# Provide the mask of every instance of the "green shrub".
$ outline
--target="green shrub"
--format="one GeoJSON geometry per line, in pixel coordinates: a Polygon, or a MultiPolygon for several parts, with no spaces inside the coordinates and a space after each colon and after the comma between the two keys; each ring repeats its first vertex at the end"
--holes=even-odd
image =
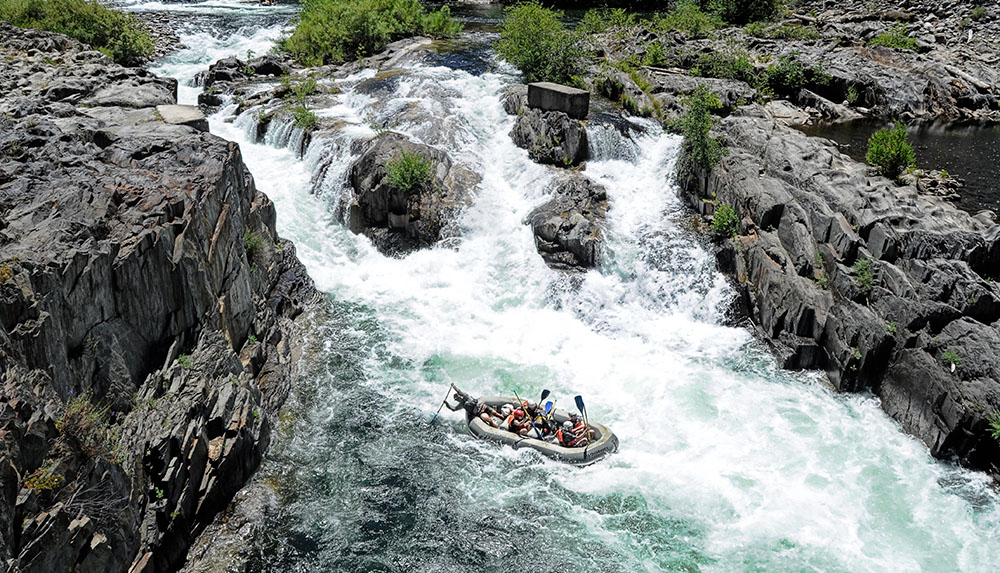
{"type": "Polygon", "coordinates": [[[994,439],[1000,441],[1000,412],[994,412],[988,419],[989,425],[990,427],[989,432],[994,439]]]}
{"type": "Polygon", "coordinates": [[[690,71],[692,75],[706,77],[744,81],[752,86],[756,86],[760,81],[749,52],[739,46],[729,46],[722,51],[702,54],[690,71]]]}
{"type": "Polygon", "coordinates": [[[305,0],[298,22],[291,35],[281,43],[283,48],[290,52],[303,64],[309,66],[350,61],[382,51],[390,41],[424,33],[437,37],[456,35],[460,30],[460,25],[451,19],[449,10],[445,7],[435,13],[428,14],[418,0],[305,0]]]}
{"type": "Polygon", "coordinates": [[[874,133],[869,139],[866,159],[869,164],[879,167],[886,176],[892,178],[898,177],[906,168],[916,166],[915,153],[912,147],[908,142],[905,125],[900,122],[896,122],[893,127],[880,130],[874,133]]]}
{"type": "Polygon", "coordinates": [[[605,8],[589,9],[576,28],[579,32],[587,34],[601,34],[613,28],[629,28],[636,24],[635,16],[630,12],[622,8],[605,8]]]}
{"type": "Polygon", "coordinates": [[[713,13],[703,11],[697,0],[680,0],[670,12],[658,15],[652,22],[652,26],[661,32],[680,31],[693,38],[704,37],[709,32],[724,25],[721,18],[713,13]]]}
{"type": "Polygon", "coordinates": [[[806,70],[792,55],[781,56],[777,64],[773,64],[765,70],[765,82],[774,94],[786,97],[794,97],[806,83],[806,70]]]}
{"type": "Polygon", "coordinates": [[[984,6],[975,6],[970,12],[970,16],[972,20],[976,20],[976,21],[980,20],[986,16],[986,10],[984,6]]]}
{"type": "Polygon", "coordinates": [[[263,245],[263,240],[260,234],[249,230],[247,230],[244,234],[243,238],[245,250],[249,259],[253,259],[257,257],[263,245]]]}
{"type": "Polygon", "coordinates": [[[574,82],[573,77],[582,72],[583,57],[579,34],[566,29],[561,21],[563,13],[542,7],[536,0],[530,0],[505,9],[504,19],[500,25],[500,37],[494,45],[496,52],[523,72],[528,82],[545,81],[560,83],[574,82]]]}
{"type": "Polygon", "coordinates": [[[91,402],[87,394],[83,394],[67,403],[64,413],[56,423],[56,428],[62,435],[75,440],[85,454],[91,457],[100,457],[111,460],[114,441],[110,426],[109,407],[97,405],[91,402]]]}
{"type": "Polygon", "coordinates": [[[870,292],[872,290],[874,282],[874,277],[871,266],[871,261],[867,259],[858,259],[854,264],[852,269],[855,276],[855,280],[862,291],[866,293],[870,292]]]}
{"type": "Polygon", "coordinates": [[[728,238],[736,236],[739,230],[740,218],[735,209],[728,205],[722,203],[716,210],[712,220],[711,227],[714,233],[719,237],[724,238],[728,238]]]}
{"type": "Polygon", "coordinates": [[[941,353],[941,358],[945,365],[950,366],[954,365],[956,368],[960,366],[961,359],[957,352],[950,348],[941,353]]]}
{"type": "Polygon", "coordinates": [[[40,492],[52,491],[61,487],[65,482],[64,475],[53,473],[53,467],[41,467],[36,470],[24,479],[24,486],[29,489],[40,492]]]}
{"type": "Polygon", "coordinates": [[[193,369],[194,365],[193,360],[190,355],[182,354],[177,357],[177,361],[180,366],[185,369],[193,369]]]}
{"type": "Polygon", "coordinates": [[[106,7],[95,0],[4,0],[0,5],[0,19],[8,21],[17,26],[45,30],[65,34],[90,45],[121,65],[137,65],[148,59],[153,53],[155,47],[152,37],[141,22],[136,17],[106,7]]]}
{"type": "Polygon", "coordinates": [[[700,86],[682,101],[687,110],[680,120],[680,131],[683,136],[681,160],[678,164],[678,173],[683,177],[689,176],[699,169],[712,169],[717,165],[726,151],[719,139],[712,137],[709,132],[714,122],[710,110],[722,108],[717,95],[709,90],[707,86],[700,86]]]}
{"type": "Polygon", "coordinates": [[[662,43],[658,40],[655,40],[646,45],[646,52],[642,59],[642,64],[646,66],[663,66],[667,64],[667,60],[662,43]]]}
{"type": "Polygon", "coordinates": [[[389,161],[386,166],[389,183],[392,188],[402,191],[409,191],[430,181],[431,177],[431,161],[418,153],[402,151],[399,157],[389,161]]]}
{"type": "Polygon", "coordinates": [[[781,0],[708,0],[710,9],[728,23],[742,25],[752,22],[768,20],[773,20],[783,8],[781,0]]]}
{"type": "Polygon", "coordinates": [[[907,30],[905,25],[900,24],[894,27],[889,31],[878,35],[867,42],[867,45],[873,47],[883,47],[894,48],[913,51],[917,51],[918,45],[916,40],[907,36],[907,30]]]}
{"type": "Polygon", "coordinates": [[[462,25],[456,21],[451,16],[449,6],[442,6],[438,11],[428,13],[423,17],[422,24],[422,33],[433,38],[447,38],[456,36],[462,31],[462,25]]]}
{"type": "Polygon", "coordinates": [[[291,109],[294,122],[296,126],[304,130],[314,128],[318,122],[318,117],[304,104],[294,104],[291,109]]]}
{"type": "Polygon", "coordinates": [[[808,26],[776,25],[763,22],[752,22],[746,26],[745,30],[748,35],[760,38],[766,38],[788,40],[814,40],[820,38],[820,34],[815,28],[808,26]]]}

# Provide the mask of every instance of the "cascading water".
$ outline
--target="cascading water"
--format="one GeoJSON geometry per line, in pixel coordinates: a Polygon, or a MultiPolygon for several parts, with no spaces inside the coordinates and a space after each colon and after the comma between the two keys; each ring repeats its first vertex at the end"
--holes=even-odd
{"type": "MultiPolygon", "coordinates": [[[[931,459],[924,445],[902,434],[871,396],[831,394],[816,375],[781,372],[746,330],[720,325],[733,293],[685,222],[689,216],[667,182],[679,141],[647,123],[627,140],[613,127],[604,128],[585,174],[607,186],[611,204],[604,264],[575,283],[544,266],[523,219],[545,196],[557,170],[535,164],[509,140],[513,120],[500,109],[499,92],[512,76],[478,66],[461,69],[434,65],[442,58],[406,69],[382,94],[358,91],[372,71],[341,82],[336,104],[316,113],[346,122],[338,134],[314,139],[300,158],[288,122],[274,120],[264,143],[254,143],[254,109],[231,122],[232,106],[210,118],[213,133],[238,142],[257,183],[276,203],[279,232],[296,243],[300,257],[329,299],[325,309],[308,317],[300,380],[283,415],[272,451],[256,479],[276,491],[279,503],[240,548],[255,571],[406,571],[508,571],[817,570],[828,571],[989,570],[1000,555],[998,500],[987,478],[931,459]],[[457,241],[399,259],[387,258],[335,221],[353,140],[367,137],[405,109],[417,111],[392,128],[439,147],[483,176],[457,241]],[[577,392],[585,397],[591,417],[611,426],[622,440],[619,454],[582,470],[470,438],[459,415],[445,413],[433,427],[426,422],[451,382],[476,395],[519,391],[534,397],[544,386],[567,408],[577,392]]],[[[227,50],[264,52],[280,27],[248,27],[225,38],[181,34],[188,49],[166,59],[155,70],[187,80],[227,50]]]]}

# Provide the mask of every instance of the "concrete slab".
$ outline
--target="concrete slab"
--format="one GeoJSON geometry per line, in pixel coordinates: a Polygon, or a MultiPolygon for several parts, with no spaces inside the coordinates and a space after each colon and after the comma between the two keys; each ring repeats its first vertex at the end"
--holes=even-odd
{"type": "Polygon", "coordinates": [[[566,113],[572,118],[580,120],[585,119],[589,112],[589,91],[549,82],[537,82],[528,84],[528,107],[547,111],[560,111],[566,113]]]}
{"type": "Polygon", "coordinates": [[[157,105],[156,110],[160,117],[165,123],[190,126],[201,131],[208,132],[209,128],[208,121],[198,107],[186,105],[157,105]]]}

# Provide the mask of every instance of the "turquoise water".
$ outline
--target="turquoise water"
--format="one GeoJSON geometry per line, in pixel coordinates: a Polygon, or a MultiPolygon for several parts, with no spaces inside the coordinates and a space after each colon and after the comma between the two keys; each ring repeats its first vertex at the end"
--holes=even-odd
{"type": "MultiPolygon", "coordinates": [[[[344,92],[320,114],[345,120],[346,128],[313,143],[301,159],[286,148],[296,131],[278,121],[263,144],[251,142],[256,109],[233,121],[228,108],[211,118],[212,132],[239,143],[258,186],[276,202],[280,234],[295,241],[301,258],[327,298],[326,306],[307,317],[300,378],[283,414],[272,450],[255,479],[278,492],[279,508],[262,518],[242,549],[253,571],[730,571],[988,571],[999,556],[997,497],[987,478],[932,459],[923,444],[901,433],[870,395],[834,395],[816,373],[784,373],[745,329],[724,326],[724,314],[735,293],[715,270],[710,250],[689,229],[690,216],[667,181],[680,141],[644,123],[645,134],[617,143],[637,152],[606,154],[588,164],[584,173],[606,185],[611,203],[604,264],[574,283],[543,265],[523,219],[544,197],[557,172],[533,163],[507,137],[514,121],[501,110],[497,94],[516,78],[502,61],[465,69],[435,64],[468,61],[457,57],[410,68],[388,98],[376,99],[353,90],[371,71],[337,84],[344,92]],[[402,133],[421,134],[484,177],[461,221],[459,238],[401,259],[385,257],[337,223],[334,213],[347,197],[344,185],[351,141],[373,135],[370,127],[391,120],[402,133]],[[592,418],[610,426],[621,439],[621,452],[601,463],[579,469],[469,437],[460,415],[445,411],[433,426],[428,424],[450,382],[476,395],[517,392],[533,397],[547,387],[562,407],[582,393],[592,418]],[[400,110],[415,106],[428,112],[417,122],[400,121],[400,110]]],[[[266,25],[181,38],[190,48],[155,68],[185,80],[225,50],[265,52],[281,26],[266,25]]],[[[616,135],[605,132],[601,150],[614,148],[616,135]]]]}

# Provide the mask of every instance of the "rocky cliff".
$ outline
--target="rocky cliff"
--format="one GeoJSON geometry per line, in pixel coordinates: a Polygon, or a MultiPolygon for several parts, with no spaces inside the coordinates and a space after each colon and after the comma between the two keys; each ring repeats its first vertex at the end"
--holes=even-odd
{"type": "Polygon", "coordinates": [[[291,245],[276,235],[274,206],[255,186],[236,145],[189,126],[167,123],[155,106],[175,103],[176,84],[141,70],[121,68],[100,54],[62,36],[0,26],[0,205],[0,560],[16,571],[169,571],[179,568],[193,539],[250,477],[268,446],[272,424],[294,378],[294,318],[317,296],[291,245]]]}
{"type": "Polygon", "coordinates": [[[990,418],[1000,413],[1000,284],[1000,227],[991,211],[972,216],[938,197],[931,186],[892,181],[841,154],[831,141],[808,137],[780,123],[758,104],[740,109],[718,125],[730,148],[718,167],[689,176],[682,181],[683,194],[698,211],[709,216],[722,204],[734,207],[741,219],[736,236],[726,239],[718,251],[719,266],[736,279],[749,314],[788,368],[825,369],[834,386],[845,391],[870,390],[880,397],[883,408],[909,432],[923,440],[935,456],[952,459],[975,469],[1000,470],[1000,445],[990,434],[990,418]]]}

